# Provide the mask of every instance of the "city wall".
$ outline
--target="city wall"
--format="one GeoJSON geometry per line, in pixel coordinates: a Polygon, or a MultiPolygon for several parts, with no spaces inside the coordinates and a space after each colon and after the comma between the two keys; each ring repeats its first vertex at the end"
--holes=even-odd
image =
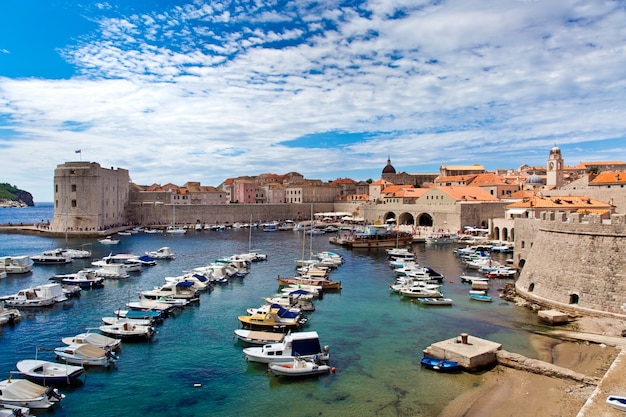
{"type": "Polygon", "coordinates": [[[583,314],[591,314],[617,316],[626,320],[626,216],[622,214],[612,216],[610,223],[603,222],[599,216],[589,216],[585,222],[580,214],[568,214],[557,212],[547,212],[543,219],[515,219],[515,262],[523,267],[519,278],[516,283],[516,290],[519,295],[540,305],[558,309],[572,315],[583,314]]]}
{"type": "MultiPolygon", "coordinates": [[[[170,225],[175,223],[181,225],[189,225],[198,223],[211,225],[218,224],[249,223],[252,218],[252,222],[265,222],[290,219],[295,220],[311,219],[311,204],[253,204],[239,205],[235,204],[223,205],[176,205],[157,203],[143,203],[132,203],[128,209],[128,221],[133,224],[150,225],[170,225]]],[[[313,213],[334,211],[333,203],[314,203],[313,213]]]]}

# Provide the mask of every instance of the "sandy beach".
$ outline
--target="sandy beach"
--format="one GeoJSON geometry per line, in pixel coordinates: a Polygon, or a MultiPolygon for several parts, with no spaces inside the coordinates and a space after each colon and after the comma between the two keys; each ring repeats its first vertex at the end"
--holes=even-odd
{"type": "MultiPolygon", "coordinates": [[[[544,416],[575,417],[596,387],[592,385],[586,385],[578,382],[539,375],[499,365],[485,373],[481,384],[459,396],[444,409],[439,417],[485,417],[492,416],[507,417],[544,416]]],[[[589,376],[602,377],[611,365],[620,350],[616,348],[596,343],[563,341],[548,336],[534,335],[531,338],[539,359],[589,376]]],[[[583,320],[575,325],[577,330],[594,331],[600,334],[614,334],[617,329],[616,323],[587,321],[583,320]]]]}

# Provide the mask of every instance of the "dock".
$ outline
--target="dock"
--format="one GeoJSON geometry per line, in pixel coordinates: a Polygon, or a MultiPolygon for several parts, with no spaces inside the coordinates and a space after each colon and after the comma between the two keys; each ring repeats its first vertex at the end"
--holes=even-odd
{"type": "Polygon", "coordinates": [[[462,333],[460,336],[434,343],[428,347],[423,351],[425,355],[444,360],[456,361],[463,368],[469,370],[474,370],[489,366],[497,362],[496,352],[502,348],[501,344],[462,333]]]}

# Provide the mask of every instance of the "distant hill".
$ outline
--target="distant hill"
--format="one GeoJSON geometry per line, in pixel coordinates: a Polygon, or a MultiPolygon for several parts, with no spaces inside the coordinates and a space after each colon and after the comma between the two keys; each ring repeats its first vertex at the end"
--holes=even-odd
{"type": "Polygon", "coordinates": [[[7,183],[0,183],[0,206],[10,207],[27,206],[34,206],[33,196],[28,192],[20,189],[7,183]]]}

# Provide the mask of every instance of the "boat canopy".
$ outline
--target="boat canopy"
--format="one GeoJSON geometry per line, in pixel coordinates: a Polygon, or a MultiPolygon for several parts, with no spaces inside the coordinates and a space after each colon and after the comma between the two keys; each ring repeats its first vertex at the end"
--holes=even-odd
{"type": "Polygon", "coordinates": [[[198,281],[203,282],[207,282],[208,280],[208,279],[205,275],[199,274],[195,274],[195,273],[191,276],[197,279],[198,281]]]}
{"type": "Polygon", "coordinates": [[[284,318],[295,318],[299,317],[299,313],[292,312],[286,309],[280,305],[278,304],[272,304],[270,309],[277,309],[278,311],[277,313],[279,317],[284,318]]]}
{"type": "Polygon", "coordinates": [[[181,282],[177,282],[176,287],[183,288],[189,288],[193,286],[195,284],[191,281],[179,281],[181,282]]]}
{"type": "Polygon", "coordinates": [[[300,339],[292,341],[292,356],[314,355],[321,352],[321,347],[318,338],[313,338],[309,339],[300,339]]]}

